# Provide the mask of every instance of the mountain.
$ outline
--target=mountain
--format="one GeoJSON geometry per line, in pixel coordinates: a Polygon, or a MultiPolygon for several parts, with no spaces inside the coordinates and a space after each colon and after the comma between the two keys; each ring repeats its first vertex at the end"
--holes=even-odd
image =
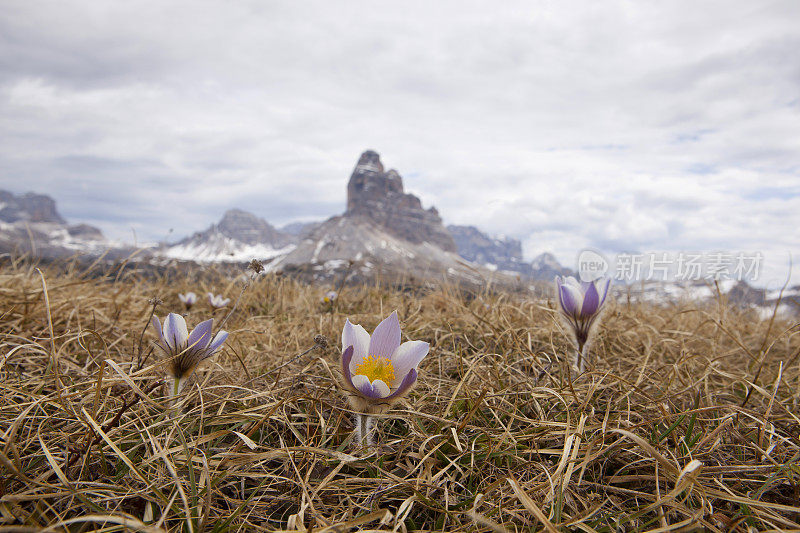
{"type": "Polygon", "coordinates": [[[576,276],[575,272],[561,265],[552,253],[546,252],[535,257],[530,264],[531,272],[531,276],[540,280],[553,281],[556,276],[576,276]]]}
{"type": "Polygon", "coordinates": [[[468,260],[488,267],[492,269],[496,268],[502,270],[521,271],[525,269],[522,257],[522,249],[520,240],[503,237],[491,237],[472,226],[450,225],[446,227],[456,242],[457,251],[460,256],[468,260]]]}
{"type": "Polygon", "coordinates": [[[565,270],[550,256],[535,269],[523,260],[520,240],[490,237],[473,226],[445,226],[435,207],[424,208],[419,197],[405,191],[402,177],[396,169],[386,170],[377,152],[368,149],[359,158],[349,178],[345,213],[323,222],[293,223],[277,229],[264,220],[250,213],[235,209],[227,211],[220,222],[162,250],[160,255],[180,260],[242,262],[255,258],[271,261],[270,269],[296,272],[317,279],[325,279],[344,272],[365,278],[372,277],[378,272],[391,276],[410,276],[423,279],[447,277],[478,282],[483,277],[512,279],[545,276],[548,280],[565,270]]]}
{"type": "Polygon", "coordinates": [[[321,225],[321,222],[294,222],[282,226],[279,230],[284,233],[292,236],[298,239],[298,240],[308,234],[321,225]]]}
{"type": "Polygon", "coordinates": [[[517,274],[521,274],[527,277],[531,275],[531,266],[522,259],[522,244],[519,240],[506,237],[491,237],[474,226],[459,226],[449,225],[447,229],[455,241],[458,254],[465,259],[494,271],[495,270],[517,274]]]}
{"type": "Polygon", "coordinates": [[[76,254],[100,255],[115,247],[106,239],[98,228],[85,224],[70,225],[57,211],[56,203],[50,196],[31,193],[17,195],[0,189],[0,253],[30,253],[40,258],[51,259],[70,257],[76,254]]]}
{"type": "Polygon", "coordinates": [[[57,211],[55,201],[49,196],[31,193],[16,196],[12,193],[4,190],[0,190],[0,221],[10,223],[26,222],[31,223],[49,223],[66,226],[66,222],[57,211]]]}
{"type": "Polygon", "coordinates": [[[522,275],[536,280],[551,281],[558,275],[575,275],[572,271],[562,266],[551,253],[544,253],[538,256],[530,263],[523,261],[521,244],[519,240],[507,237],[492,237],[482,232],[473,226],[463,226],[451,225],[447,227],[456,242],[458,254],[465,259],[484,266],[492,270],[498,270],[522,275]]]}
{"type": "Polygon", "coordinates": [[[423,209],[419,198],[412,194],[404,192],[402,178],[396,170],[392,169],[386,173],[377,153],[368,149],[361,155],[348,183],[347,209],[345,216],[351,218],[359,218],[380,228],[389,234],[413,244],[420,245],[427,242],[447,252],[456,252],[457,248],[453,238],[444,226],[436,208],[423,209]]]}
{"type": "Polygon", "coordinates": [[[174,259],[203,262],[245,262],[254,258],[266,260],[288,253],[293,249],[297,236],[277,229],[263,219],[241,209],[229,209],[223,216],[219,223],[213,224],[204,231],[196,233],[162,250],[161,255],[174,259]]]}
{"type": "Polygon", "coordinates": [[[346,212],[322,223],[305,236],[292,251],[270,264],[269,269],[295,272],[317,279],[326,279],[346,273],[356,277],[368,278],[379,275],[391,278],[450,279],[475,283],[492,273],[466,261],[456,253],[457,247],[453,237],[445,227],[435,208],[423,208],[420,198],[404,191],[402,178],[396,170],[385,171],[379,155],[369,149],[361,155],[348,181],[346,212]]]}

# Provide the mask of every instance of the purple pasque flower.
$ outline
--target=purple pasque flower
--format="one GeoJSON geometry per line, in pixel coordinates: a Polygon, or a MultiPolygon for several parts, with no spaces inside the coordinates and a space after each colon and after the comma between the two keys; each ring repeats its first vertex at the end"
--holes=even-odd
{"type": "Polygon", "coordinates": [[[601,313],[609,291],[611,279],[600,279],[590,282],[580,282],[571,276],[563,279],[558,275],[555,280],[560,313],[574,332],[579,354],[579,366],[581,366],[581,355],[592,333],[592,329],[601,313]]]}
{"type": "Polygon", "coordinates": [[[405,395],[416,382],[418,365],[429,352],[429,343],[422,341],[408,341],[401,344],[401,330],[396,310],[378,325],[370,336],[362,326],[352,324],[347,318],[342,334],[342,345],[343,349],[342,366],[345,386],[361,400],[358,404],[361,408],[377,404],[387,405],[405,395]]]}
{"type": "Polygon", "coordinates": [[[328,291],[321,299],[322,303],[327,304],[333,303],[337,298],[338,297],[338,293],[337,292],[332,290],[333,291],[328,291]]]}
{"type": "Polygon", "coordinates": [[[214,308],[221,308],[226,306],[230,303],[230,298],[223,298],[223,295],[215,295],[209,291],[207,294],[210,305],[214,308]]]}
{"type": "Polygon", "coordinates": [[[200,323],[189,333],[185,320],[180,314],[170,313],[166,318],[162,326],[158,317],[154,315],[151,322],[159,337],[157,344],[166,356],[170,358],[169,366],[171,375],[174,380],[173,395],[177,395],[181,390],[200,362],[212,356],[217,352],[228,337],[228,332],[221,330],[213,335],[213,318],[200,323]]]}
{"type": "Polygon", "coordinates": [[[197,295],[193,292],[188,292],[185,294],[178,294],[179,299],[185,306],[188,311],[196,302],[197,300],[197,295]]]}

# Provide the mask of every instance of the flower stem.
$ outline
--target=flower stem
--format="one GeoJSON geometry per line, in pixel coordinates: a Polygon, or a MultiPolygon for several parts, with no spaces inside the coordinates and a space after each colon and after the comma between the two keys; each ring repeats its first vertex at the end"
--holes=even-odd
{"type": "Polygon", "coordinates": [[[375,421],[373,417],[367,414],[361,413],[355,413],[355,436],[357,443],[361,446],[370,446],[374,444],[374,441],[372,437],[375,424],[375,421]]]}
{"type": "Polygon", "coordinates": [[[360,413],[355,413],[355,439],[358,445],[363,445],[363,433],[362,429],[363,423],[363,415],[360,413]]]}
{"type": "Polygon", "coordinates": [[[580,373],[584,373],[585,369],[589,354],[586,343],[579,343],[577,351],[577,366],[580,373]]]}
{"type": "Polygon", "coordinates": [[[375,424],[375,419],[370,416],[365,416],[365,438],[367,446],[371,446],[375,444],[374,437],[373,439],[375,424]]]}

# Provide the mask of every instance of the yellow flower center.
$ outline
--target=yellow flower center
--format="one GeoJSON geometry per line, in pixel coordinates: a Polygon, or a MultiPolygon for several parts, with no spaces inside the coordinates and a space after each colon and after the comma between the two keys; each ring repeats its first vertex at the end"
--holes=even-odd
{"type": "Polygon", "coordinates": [[[395,379],[393,364],[388,358],[371,355],[365,358],[363,362],[356,366],[355,373],[365,375],[371,383],[378,378],[388,385],[391,386],[395,379]]]}

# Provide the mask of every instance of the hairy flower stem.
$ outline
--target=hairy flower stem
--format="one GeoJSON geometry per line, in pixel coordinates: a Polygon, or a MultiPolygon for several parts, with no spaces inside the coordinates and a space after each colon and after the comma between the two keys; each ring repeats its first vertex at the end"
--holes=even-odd
{"type": "Polygon", "coordinates": [[[580,373],[584,372],[586,367],[586,363],[589,357],[589,353],[588,348],[586,343],[579,343],[579,345],[576,354],[577,367],[580,373]]]}
{"type": "Polygon", "coordinates": [[[181,390],[181,379],[173,379],[173,385],[169,402],[169,412],[174,412],[178,406],[179,400],[179,394],[181,390]]]}
{"type": "Polygon", "coordinates": [[[355,437],[359,445],[373,446],[374,442],[373,436],[375,424],[375,419],[370,415],[362,413],[355,413],[355,437]]]}

